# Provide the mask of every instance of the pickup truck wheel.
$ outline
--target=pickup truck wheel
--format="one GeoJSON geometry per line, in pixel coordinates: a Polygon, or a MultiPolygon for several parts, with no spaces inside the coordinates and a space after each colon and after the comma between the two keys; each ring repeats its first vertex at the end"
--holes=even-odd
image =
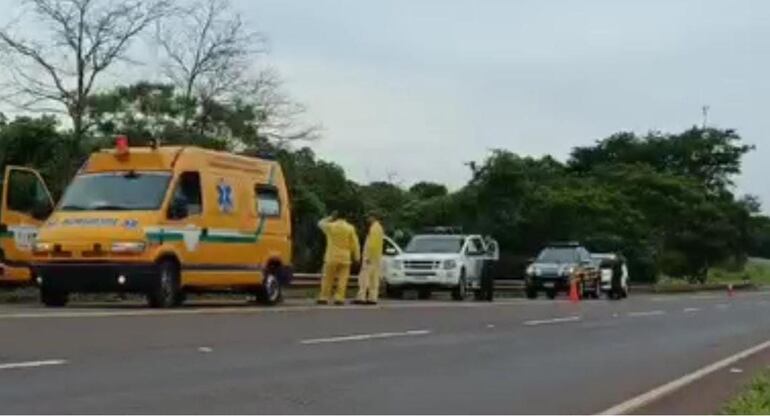
{"type": "Polygon", "coordinates": [[[557,293],[555,289],[546,289],[545,293],[547,298],[552,300],[556,298],[557,293]]]}
{"type": "Polygon", "coordinates": [[[40,291],[40,298],[42,303],[47,307],[64,307],[68,302],[69,297],[67,292],[57,290],[49,288],[45,286],[41,286],[40,291]]]}
{"type": "Polygon", "coordinates": [[[419,290],[418,291],[418,299],[423,300],[428,300],[430,299],[432,295],[432,291],[429,289],[421,289],[419,290]]]}
{"type": "Polygon", "coordinates": [[[403,290],[399,288],[388,286],[386,286],[386,295],[388,298],[395,299],[402,299],[403,297],[403,290]]]}
{"type": "Polygon", "coordinates": [[[464,300],[467,296],[467,285],[465,275],[465,270],[463,269],[457,286],[452,289],[452,299],[456,301],[460,301],[464,300]]]}
{"type": "Polygon", "coordinates": [[[158,266],[158,276],[153,288],[147,293],[148,304],[154,308],[168,308],[177,305],[180,294],[179,277],[179,271],[176,263],[168,260],[162,260],[158,266]]]}

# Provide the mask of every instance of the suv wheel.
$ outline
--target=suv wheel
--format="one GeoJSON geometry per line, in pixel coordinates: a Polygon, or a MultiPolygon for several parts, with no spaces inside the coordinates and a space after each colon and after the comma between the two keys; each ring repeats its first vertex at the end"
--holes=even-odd
{"type": "Polygon", "coordinates": [[[460,301],[464,300],[467,296],[467,287],[466,276],[465,278],[466,273],[464,269],[461,272],[460,278],[457,286],[452,289],[452,299],[456,301],[460,301]]]}

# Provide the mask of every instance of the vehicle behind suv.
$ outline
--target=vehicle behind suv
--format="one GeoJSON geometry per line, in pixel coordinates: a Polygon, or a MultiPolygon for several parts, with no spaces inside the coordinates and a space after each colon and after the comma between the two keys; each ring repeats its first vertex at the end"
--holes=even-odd
{"type": "Polygon", "coordinates": [[[458,233],[433,233],[415,235],[403,251],[391,241],[387,243],[383,277],[388,298],[402,298],[404,290],[411,289],[417,290],[419,299],[429,299],[434,291],[450,291],[454,300],[464,300],[472,291],[477,299],[482,297],[482,277],[488,263],[499,257],[497,243],[493,240],[484,238],[480,235],[469,235],[458,233]]]}
{"type": "Polygon", "coordinates": [[[560,292],[568,292],[574,279],[579,296],[584,296],[598,298],[601,293],[601,282],[596,260],[592,259],[590,252],[578,243],[570,242],[568,243],[552,243],[544,248],[526,270],[525,285],[526,296],[531,299],[536,298],[540,291],[544,291],[547,297],[553,299],[560,292]]]}
{"type": "Polygon", "coordinates": [[[628,285],[629,274],[625,258],[622,255],[614,253],[592,253],[591,255],[597,264],[600,270],[602,290],[610,299],[618,299],[627,297],[629,292],[628,285]]]}

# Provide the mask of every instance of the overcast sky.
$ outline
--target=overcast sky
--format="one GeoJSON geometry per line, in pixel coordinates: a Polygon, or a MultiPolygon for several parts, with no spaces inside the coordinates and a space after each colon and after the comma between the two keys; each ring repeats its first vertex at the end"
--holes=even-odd
{"type": "MultiPolygon", "coordinates": [[[[677,132],[702,122],[701,106],[710,105],[709,124],[733,128],[758,149],[746,158],[738,190],[759,195],[770,207],[770,186],[766,186],[770,153],[768,102],[770,95],[770,1],[644,0],[630,1],[404,0],[234,0],[234,8],[270,38],[270,54],[264,61],[279,69],[293,97],[309,106],[308,120],[324,125],[323,140],[312,145],[321,156],[341,164],[356,181],[386,180],[393,173],[405,186],[422,179],[443,182],[456,189],[469,178],[464,162],[483,159],[491,148],[504,148],[520,154],[538,156],[549,153],[563,160],[574,146],[587,145],[622,129],[643,133],[652,129],[677,132]]],[[[139,76],[150,69],[139,69],[132,74],[139,76]]]]}
{"type": "Polygon", "coordinates": [[[767,161],[770,157],[768,102],[770,90],[770,1],[640,1],[392,0],[240,0],[234,5],[271,37],[271,62],[281,71],[293,96],[310,106],[309,117],[324,124],[324,140],[314,146],[319,154],[343,165],[352,177],[361,180],[382,180],[392,171],[407,184],[419,179],[439,181],[457,187],[469,177],[463,161],[483,158],[490,148],[505,148],[521,154],[538,156],[549,153],[563,160],[573,146],[590,144],[621,129],[644,133],[649,130],[680,131],[701,122],[701,106],[710,105],[709,122],[715,126],[735,128],[758,149],[746,159],[739,191],[757,194],[770,204],[767,161]]]}

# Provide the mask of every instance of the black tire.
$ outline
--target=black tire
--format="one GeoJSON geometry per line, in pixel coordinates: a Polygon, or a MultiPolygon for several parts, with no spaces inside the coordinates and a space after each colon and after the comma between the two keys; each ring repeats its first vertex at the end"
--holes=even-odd
{"type": "Polygon", "coordinates": [[[418,299],[423,300],[429,300],[432,296],[432,291],[429,289],[419,289],[418,292],[418,299]]]}
{"type": "Polygon", "coordinates": [[[386,291],[385,289],[386,295],[387,297],[393,299],[402,299],[403,297],[403,290],[399,288],[388,286],[386,286],[386,291]]]}
{"type": "Polygon", "coordinates": [[[266,271],[262,285],[257,289],[256,296],[257,302],[264,305],[272,306],[282,302],[282,292],[281,283],[279,279],[279,268],[271,268],[266,271]]]}
{"type": "Polygon", "coordinates": [[[63,291],[53,289],[42,286],[40,289],[40,299],[43,304],[47,307],[64,307],[68,303],[69,297],[68,293],[63,291]]]}
{"type": "Polygon", "coordinates": [[[525,290],[525,294],[528,299],[536,299],[538,296],[538,292],[536,288],[534,287],[526,287],[525,290]]]}
{"type": "Polygon", "coordinates": [[[158,265],[158,275],[153,288],[148,292],[147,297],[149,306],[153,308],[170,308],[179,304],[181,290],[180,289],[179,267],[176,263],[170,260],[162,260],[158,265]]]}
{"type": "Polygon", "coordinates": [[[545,292],[545,294],[547,298],[552,300],[556,298],[557,292],[555,289],[546,289],[545,292]]]}
{"type": "Polygon", "coordinates": [[[184,291],[180,290],[175,298],[174,303],[174,307],[178,307],[183,305],[187,299],[187,295],[184,291]]]}
{"type": "Polygon", "coordinates": [[[460,278],[457,286],[452,289],[451,296],[453,300],[458,301],[463,301],[467,296],[467,285],[465,276],[466,274],[464,268],[461,272],[460,278]]]}

